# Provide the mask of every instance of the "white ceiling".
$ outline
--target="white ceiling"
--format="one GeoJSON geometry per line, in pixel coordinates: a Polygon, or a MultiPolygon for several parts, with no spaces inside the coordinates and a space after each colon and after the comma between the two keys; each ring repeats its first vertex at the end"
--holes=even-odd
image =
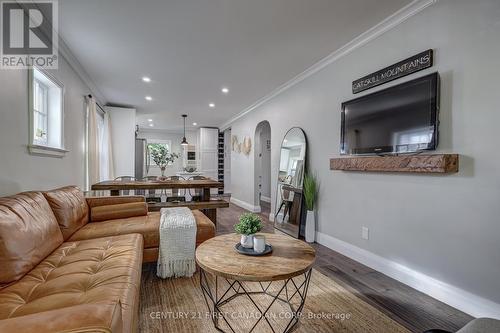
{"type": "Polygon", "coordinates": [[[270,92],[412,1],[409,0],[167,0],[59,0],[60,34],[109,103],[137,107],[139,125],[146,127],[150,117],[156,128],[176,130],[182,127],[181,113],[189,114],[188,123],[197,122],[199,126],[218,126],[270,92]],[[229,95],[223,95],[220,90],[224,85],[230,89],[229,95]],[[152,83],[142,83],[142,76],[151,77],[152,83]],[[145,101],[146,94],[154,97],[152,102],[145,101]],[[212,101],[216,106],[213,110],[207,106],[212,101]]]}

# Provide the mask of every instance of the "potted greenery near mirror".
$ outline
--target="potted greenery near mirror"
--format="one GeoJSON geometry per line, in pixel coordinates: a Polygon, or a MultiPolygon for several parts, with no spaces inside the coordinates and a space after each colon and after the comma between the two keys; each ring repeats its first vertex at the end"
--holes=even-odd
{"type": "Polygon", "coordinates": [[[305,241],[311,243],[315,241],[315,208],[317,200],[318,190],[318,186],[317,179],[316,175],[307,172],[304,178],[303,187],[304,196],[307,212],[305,230],[305,241]]]}
{"type": "Polygon", "coordinates": [[[251,213],[246,213],[241,215],[239,219],[239,223],[234,226],[236,233],[241,234],[241,238],[240,243],[245,248],[253,248],[253,237],[255,233],[259,232],[262,228],[262,224],[261,219],[258,215],[251,213]]]}

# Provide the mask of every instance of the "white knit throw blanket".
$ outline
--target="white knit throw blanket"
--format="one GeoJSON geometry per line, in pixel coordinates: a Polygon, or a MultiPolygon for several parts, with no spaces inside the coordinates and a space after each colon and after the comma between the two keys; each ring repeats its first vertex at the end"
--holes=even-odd
{"type": "Polygon", "coordinates": [[[157,276],[163,278],[172,277],[191,277],[194,273],[196,269],[195,260],[196,222],[194,217],[190,209],[186,207],[180,207],[176,208],[162,208],[161,213],[159,233],[160,237],[159,254],[157,265],[157,276]]]}

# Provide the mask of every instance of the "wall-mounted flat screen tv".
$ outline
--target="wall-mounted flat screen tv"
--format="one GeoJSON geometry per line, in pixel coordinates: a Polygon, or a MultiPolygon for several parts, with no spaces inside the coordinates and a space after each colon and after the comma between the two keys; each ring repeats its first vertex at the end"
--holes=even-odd
{"type": "Polygon", "coordinates": [[[437,72],[389,88],[342,103],[341,124],[341,154],[357,155],[370,154],[413,153],[428,150],[435,150],[438,143],[439,82],[439,76],[437,72]]]}

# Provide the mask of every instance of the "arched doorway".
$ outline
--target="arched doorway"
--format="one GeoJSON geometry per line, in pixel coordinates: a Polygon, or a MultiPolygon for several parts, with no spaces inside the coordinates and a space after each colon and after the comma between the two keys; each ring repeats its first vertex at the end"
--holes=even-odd
{"type": "Polygon", "coordinates": [[[261,211],[270,209],[271,197],[271,129],[269,121],[262,121],[256,126],[254,144],[254,206],[261,207],[261,211]]]}

